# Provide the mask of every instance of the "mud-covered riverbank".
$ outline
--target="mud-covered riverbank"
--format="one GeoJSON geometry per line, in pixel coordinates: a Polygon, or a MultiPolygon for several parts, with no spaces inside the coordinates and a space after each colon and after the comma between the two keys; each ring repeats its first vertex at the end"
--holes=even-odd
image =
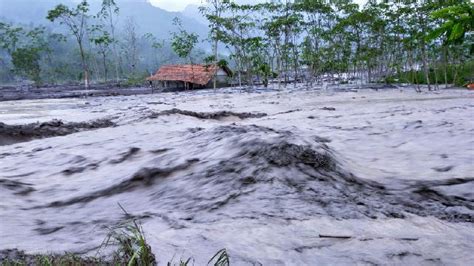
{"type": "MultiPolygon", "coordinates": [[[[118,96],[145,95],[166,92],[176,93],[185,92],[185,89],[166,89],[147,86],[139,86],[131,87],[129,86],[121,87],[116,84],[94,84],[86,89],[82,84],[76,85],[53,85],[40,87],[24,86],[0,86],[0,101],[34,100],[45,99],[53,99],[88,98],[118,96]]],[[[374,90],[385,89],[392,89],[400,87],[407,87],[402,85],[378,84],[357,85],[353,84],[339,85],[333,85],[327,84],[323,86],[318,84],[317,89],[327,88],[338,91],[353,91],[359,89],[370,89],[374,90]]],[[[268,88],[255,87],[251,88],[233,88],[232,91],[245,91],[250,92],[275,91],[277,86],[275,85],[268,88]]],[[[315,89],[308,84],[289,84],[288,87],[296,88],[315,89]]]]}
{"type": "Polygon", "coordinates": [[[83,85],[55,85],[42,87],[22,86],[19,87],[15,86],[0,86],[0,101],[32,100],[37,99],[50,99],[73,98],[101,97],[112,96],[119,96],[136,95],[151,94],[155,92],[151,88],[143,86],[137,87],[119,87],[115,85],[100,84],[98,85],[93,85],[86,89],[83,85]]]}
{"type": "Polygon", "coordinates": [[[281,265],[321,264],[446,263],[465,264],[473,260],[474,238],[474,122],[474,93],[462,90],[416,93],[411,89],[370,90],[341,92],[310,90],[255,91],[249,92],[226,89],[217,92],[207,91],[149,95],[25,101],[0,103],[0,137],[11,136],[0,148],[0,193],[5,200],[1,203],[0,249],[18,248],[29,253],[69,251],[90,254],[103,240],[109,228],[125,219],[118,202],[133,216],[141,219],[150,244],[157,255],[158,264],[169,261],[174,257],[193,257],[198,265],[205,264],[217,249],[226,248],[235,265],[281,265]],[[28,138],[11,137],[32,128],[28,138]]]}

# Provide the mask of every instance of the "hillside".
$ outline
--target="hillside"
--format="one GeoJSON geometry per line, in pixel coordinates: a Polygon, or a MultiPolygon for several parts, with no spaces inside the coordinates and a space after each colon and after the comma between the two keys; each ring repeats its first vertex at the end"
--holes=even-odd
{"type": "MultiPolygon", "coordinates": [[[[200,21],[194,19],[179,12],[170,12],[152,5],[145,0],[117,0],[120,9],[119,20],[119,28],[121,27],[120,23],[122,23],[129,17],[133,17],[138,25],[138,29],[142,34],[147,33],[151,33],[161,39],[167,39],[170,31],[174,30],[172,23],[173,17],[179,17],[183,22],[184,27],[189,31],[197,33],[204,39],[207,35],[207,26],[200,21]]],[[[23,24],[42,24],[51,27],[58,27],[52,24],[45,18],[48,11],[56,5],[60,3],[70,6],[75,5],[78,1],[68,0],[42,0],[38,1],[18,0],[12,1],[4,0],[0,0],[0,20],[23,24]]],[[[100,0],[90,0],[91,9],[91,13],[96,13],[100,5],[100,0]]]]}

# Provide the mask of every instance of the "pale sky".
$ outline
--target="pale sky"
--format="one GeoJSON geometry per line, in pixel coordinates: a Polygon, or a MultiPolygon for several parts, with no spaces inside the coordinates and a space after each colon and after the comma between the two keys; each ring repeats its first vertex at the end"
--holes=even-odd
{"type": "Polygon", "coordinates": [[[192,4],[201,4],[201,0],[150,0],[150,1],[153,5],[164,9],[170,11],[180,11],[184,10],[187,5],[192,4]]]}
{"type": "MultiPolygon", "coordinates": [[[[200,5],[203,0],[149,0],[153,5],[164,9],[170,11],[180,11],[184,10],[187,5],[192,4],[196,4],[200,5]]],[[[354,1],[360,5],[364,4],[367,0],[356,0],[354,1]]],[[[250,1],[246,0],[248,1],[240,1],[243,2],[250,2],[248,3],[257,2],[262,2],[262,0],[258,0],[250,1]]]]}

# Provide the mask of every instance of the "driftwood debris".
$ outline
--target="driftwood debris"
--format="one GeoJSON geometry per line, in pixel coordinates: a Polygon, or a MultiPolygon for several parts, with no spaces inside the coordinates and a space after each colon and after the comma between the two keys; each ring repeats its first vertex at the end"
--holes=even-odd
{"type": "Polygon", "coordinates": [[[322,238],[326,238],[341,239],[350,239],[353,237],[351,236],[345,236],[329,235],[325,235],[319,234],[319,237],[322,238]]]}

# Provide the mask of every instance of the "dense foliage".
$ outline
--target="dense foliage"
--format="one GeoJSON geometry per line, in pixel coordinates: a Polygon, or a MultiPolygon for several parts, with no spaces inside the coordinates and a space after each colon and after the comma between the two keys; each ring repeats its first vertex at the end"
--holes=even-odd
{"type": "MultiPolygon", "coordinates": [[[[82,1],[73,6],[59,5],[42,15],[53,21],[42,26],[31,24],[15,24],[0,18],[0,85],[28,84],[33,81],[36,85],[45,84],[78,83],[87,80],[94,83],[101,82],[117,82],[125,86],[142,85],[145,77],[150,76],[161,64],[184,62],[188,59],[181,59],[173,50],[170,40],[162,40],[150,33],[144,33],[133,17],[120,17],[120,7],[112,0],[101,0],[100,8],[90,9],[87,1],[82,1]],[[34,59],[31,63],[28,58],[32,58],[34,52],[34,59]]],[[[206,54],[197,47],[193,52],[193,58],[200,62],[206,54]]]]}
{"type": "Polygon", "coordinates": [[[75,6],[59,5],[44,15],[51,21],[60,23],[62,30],[52,31],[47,25],[39,27],[19,25],[0,22],[0,83],[12,83],[28,79],[38,84],[71,81],[109,81],[113,75],[114,81],[138,80],[156,70],[159,65],[179,62],[216,63],[224,58],[235,71],[239,84],[267,83],[270,78],[278,77],[279,84],[286,84],[293,81],[316,82],[391,82],[427,84],[432,88],[442,84],[452,84],[463,85],[472,81],[474,74],[473,64],[474,44],[474,4],[469,0],[370,0],[362,7],[349,0],[283,0],[254,4],[240,4],[232,0],[205,0],[200,10],[209,23],[209,34],[208,38],[210,54],[196,48],[200,40],[196,34],[187,32],[176,22],[176,32],[170,32],[168,40],[160,40],[151,34],[140,35],[139,26],[133,18],[128,18],[117,28],[120,10],[114,0],[103,0],[101,8],[95,15],[89,8],[88,1],[84,0],[75,6]]]}
{"type": "Polygon", "coordinates": [[[471,80],[474,72],[472,68],[473,42],[474,4],[467,0],[432,0],[380,1],[370,0],[362,8],[350,0],[286,0],[250,5],[241,5],[229,0],[216,1],[224,13],[212,12],[218,8],[203,11],[210,23],[214,38],[218,38],[230,51],[240,72],[246,74],[247,82],[252,83],[255,75],[261,75],[266,65],[270,66],[272,72],[276,72],[285,83],[291,80],[321,81],[326,78],[332,81],[348,82],[353,79],[362,82],[400,82],[436,84],[443,83],[455,83],[461,85],[471,80]]]}

